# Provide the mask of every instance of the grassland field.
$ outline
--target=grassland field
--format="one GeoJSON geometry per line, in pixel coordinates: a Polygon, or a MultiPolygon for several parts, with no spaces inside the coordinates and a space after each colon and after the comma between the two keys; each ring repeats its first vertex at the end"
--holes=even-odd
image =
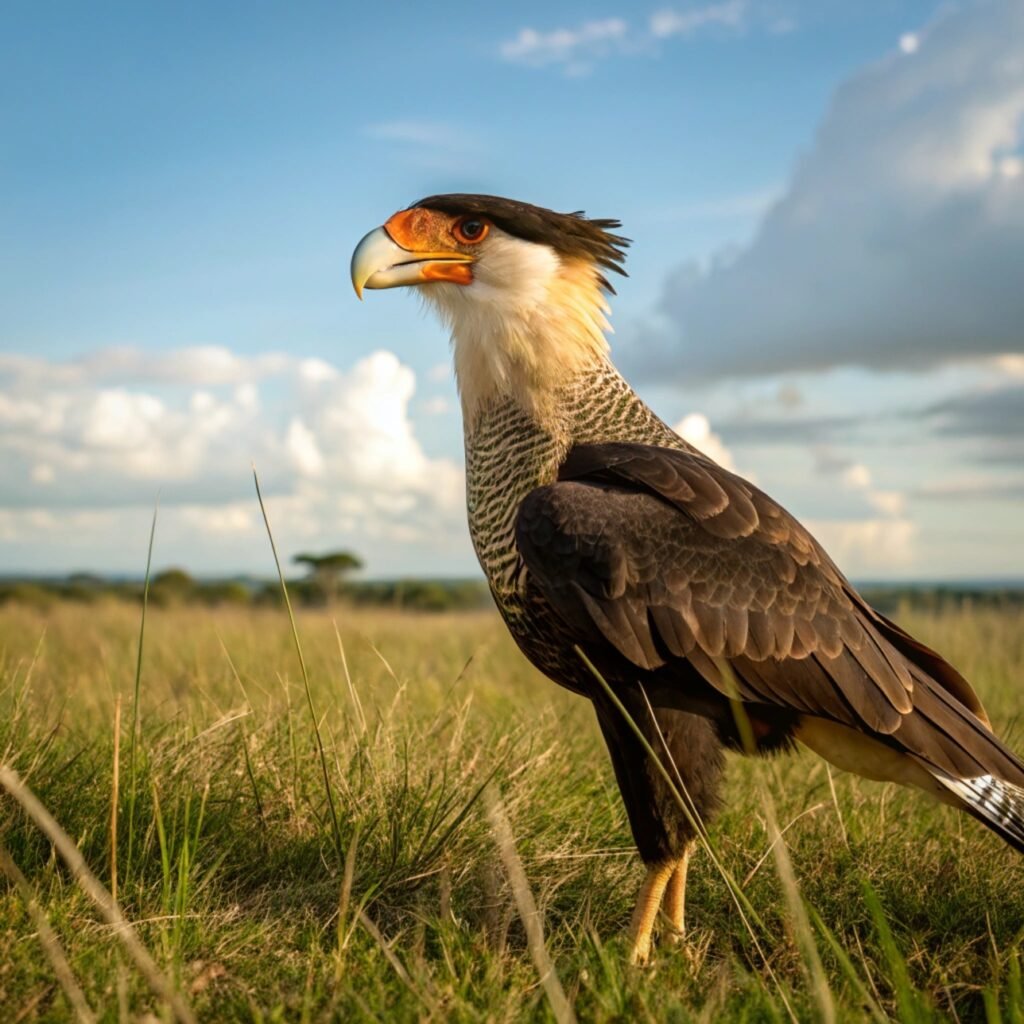
{"type": "MultiPolygon", "coordinates": [[[[517,652],[494,612],[419,614],[338,609],[300,613],[297,628],[308,668],[308,695],[284,611],[150,608],[135,702],[140,610],[127,604],[0,608],[0,763],[15,769],[76,844],[106,888],[116,859],[116,897],[140,939],[200,1021],[510,1021],[556,1019],[536,964],[487,808],[504,814],[543,927],[544,947],[579,1021],[1023,1020],[1024,862],[977,823],[911,792],[834,773],[808,752],[760,762],[730,757],[726,808],[710,829],[716,857],[750,902],[744,917],[706,850],[691,865],[685,944],[662,943],[646,970],[627,966],[625,929],[642,874],[605,750],[588,704],[537,675],[517,652]],[[772,820],[781,828],[788,861],[771,851],[772,820]],[[117,840],[110,836],[117,739],[117,840]]],[[[172,1011],[139,970],[60,856],[12,796],[0,793],[0,841],[53,930],[90,1013],[105,1021],[172,1020],[172,1011]]],[[[999,731],[1024,753],[1024,613],[1019,609],[902,613],[901,623],[939,649],[975,683],[999,731]]],[[[0,876],[0,1021],[72,1021],[74,1011],[21,888],[0,876]]]]}

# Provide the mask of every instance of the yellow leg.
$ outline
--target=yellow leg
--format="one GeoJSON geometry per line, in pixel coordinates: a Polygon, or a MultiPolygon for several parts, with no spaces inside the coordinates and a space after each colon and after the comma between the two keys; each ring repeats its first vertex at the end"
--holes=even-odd
{"type": "Polygon", "coordinates": [[[685,896],[688,862],[690,850],[689,846],[684,852],[682,857],[675,865],[666,887],[663,906],[663,912],[675,936],[680,938],[685,930],[685,896]]]}
{"type": "Polygon", "coordinates": [[[653,927],[657,918],[666,887],[676,867],[675,862],[669,861],[663,863],[649,866],[646,877],[641,887],[631,923],[631,932],[633,943],[630,958],[631,964],[643,966],[648,962],[651,948],[653,927]]]}

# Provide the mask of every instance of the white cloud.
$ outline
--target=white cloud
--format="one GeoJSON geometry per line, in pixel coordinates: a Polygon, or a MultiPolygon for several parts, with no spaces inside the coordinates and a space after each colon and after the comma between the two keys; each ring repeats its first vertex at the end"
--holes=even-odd
{"type": "Polygon", "coordinates": [[[258,512],[252,501],[229,503],[213,506],[191,504],[180,506],[179,513],[183,522],[198,532],[209,534],[237,535],[242,534],[260,534],[264,526],[258,520],[258,512]]]}
{"type": "Polygon", "coordinates": [[[218,347],[149,354],[137,349],[109,349],[78,360],[58,362],[20,355],[0,359],[0,462],[5,468],[5,488],[0,500],[0,540],[17,547],[45,540],[55,550],[78,551],[88,534],[96,550],[116,542],[127,516],[147,515],[161,490],[161,521],[183,547],[258,542],[260,529],[252,486],[251,464],[255,462],[268,503],[281,515],[275,528],[306,543],[347,543],[371,557],[374,549],[388,557],[417,537],[440,545],[464,539],[463,473],[453,460],[426,456],[408,414],[416,385],[414,372],[390,352],[378,351],[344,369],[322,360],[300,359],[278,352],[249,358],[218,347]]]}
{"type": "Polygon", "coordinates": [[[667,9],[656,12],[651,16],[649,24],[652,35],[658,38],[667,38],[673,36],[689,36],[702,29],[713,26],[737,30],[744,24],[747,8],[746,0],[727,0],[725,2],[679,11],[667,9]]]}
{"type": "MultiPolygon", "coordinates": [[[[536,68],[559,66],[567,76],[585,75],[597,61],[614,56],[652,54],[658,53],[658,44],[674,38],[687,39],[701,32],[710,31],[737,33],[748,23],[747,0],[722,0],[720,2],[682,9],[662,9],[653,13],[642,28],[634,28],[622,17],[611,17],[586,21],[575,27],[561,27],[546,31],[526,26],[513,38],[502,43],[498,51],[504,60],[536,68]]],[[[793,24],[770,19],[764,25],[772,33],[791,30],[793,24]]]]}
{"type": "Polygon", "coordinates": [[[300,418],[296,417],[290,422],[286,438],[286,447],[297,470],[305,476],[316,477],[323,473],[324,461],[315,436],[312,431],[307,428],[300,418]]]}
{"type": "Polygon", "coordinates": [[[1024,294],[1017,269],[1024,265],[1024,138],[1024,5],[1015,0],[971,4],[941,16],[919,33],[920,44],[911,60],[898,51],[855,75],[837,91],[807,156],[802,160],[782,198],[769,209],[750,246],[703,269],[684,266],[666,282],[658,324],[652,326],[635,356],[651,379],[741,376],[851,365],[915,369],[950,361],[1024,351],[1024,294]]]}
{"type": "MultiPolygon", "coordinates": [[[[145,393],[134,393],[121,389],[99,391],[85,409],[82,426],[82,439],[86,447],[107,450],[126,450],[144,448],[154,440],[154,431],[167,412],[158,398],[145,393]]],[[[193,410],[199,414],[209,410],[209,403],[204,403],[200,394],[193,398],[193,410]]]]}
{"type": "Polygon", "coordinates": [[[619,17],[585,22],[575,29],[561,28],[545,32],[529,27],[521,29],[515,38],[501,44],[500,53],[505,60],[535,67],[558,64],[579,68],[582,61],[590,61],[621,49],[627,38],[628,30],[627,22],[619,17]]]}
{"type": "Polygon", "coordinates": [[[335,380],[339,375],[339,371],[332,365],[321,359],[315,358],[306,358],[299,361],[298,370],[300,377],[304,382],[315,385],[327,381],[335,380]]]}
{"type": "Polygon", "coordinates": [[[712,431],[709,420],[703,413],[695,412],[687,415],[675,425],[674,430],[680,436],[725,469],[736,471],[735,463],[731,453],[726,447],[719,436],[712,431]]]}
{"type": "Polygon", "coordinates": [[[920,46],[920,38],[916,33],[908,32],[900,36],[899,41],[899,48],[904,54],[911,55],[917,52],[920,46]]]}
{"type": "Polygon", "coordinates": [[[917,532],[916,524],[909,520],[884,518],[861,520],[808,520],[806,525],[847,575],[860,576],[874,571],[888,575],[893,569],[905,568],[914,562],[914,543],[917,532]]]}

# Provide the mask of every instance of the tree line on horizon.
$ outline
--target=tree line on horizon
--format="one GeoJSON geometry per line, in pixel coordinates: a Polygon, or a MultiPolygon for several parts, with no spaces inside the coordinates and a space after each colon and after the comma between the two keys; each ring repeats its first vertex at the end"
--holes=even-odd
{"type": "MultiPolygon", "coordinates": [[[[490,597],[484,579],[455,580],[408,578],[377,581],[353,581],[347,577],[364,566],[362,560],[352,552],[342,550],[318,554],[302,551],[291,560],[306,570],[306,576],[286,580],[291,603],[304,608],[319,608],[341,603],[357,606],[386,607],[422,611],[456,611],[489,606],[490,597]]],[[[182,605],[251,607],[278,606],[284,603],[279,581],[244,578],[200,580],[181,567],[169,567],[150,576],[147,601],[155,607],[182,605]]],[[[118,580],[91,573],[73,573],[62,579],[25,578],[0,581],[0,605],[11,603],[44,609],[61,600],[89,603],[105,600],[142,601],[146,588],[143,580],[118,580]]]]}

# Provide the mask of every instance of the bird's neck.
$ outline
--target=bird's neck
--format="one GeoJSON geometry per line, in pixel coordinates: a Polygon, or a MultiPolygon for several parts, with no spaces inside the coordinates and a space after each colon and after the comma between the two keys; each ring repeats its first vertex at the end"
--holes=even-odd
{"type": "Polygon", "coordinates": [[[457,302],[443,311],[452,331],[454,362],[467,435],[476,430],[489,409],[514,402],[530,420],[554,431],[562,429],[561,396],[569,383],[610,366],[605,332],[611,331],[606,315],[608,311],[597,272],[591,263],[571,262],[560,264],[534,287],[502,293],[495,289],[492,301],[457,302]]]}

